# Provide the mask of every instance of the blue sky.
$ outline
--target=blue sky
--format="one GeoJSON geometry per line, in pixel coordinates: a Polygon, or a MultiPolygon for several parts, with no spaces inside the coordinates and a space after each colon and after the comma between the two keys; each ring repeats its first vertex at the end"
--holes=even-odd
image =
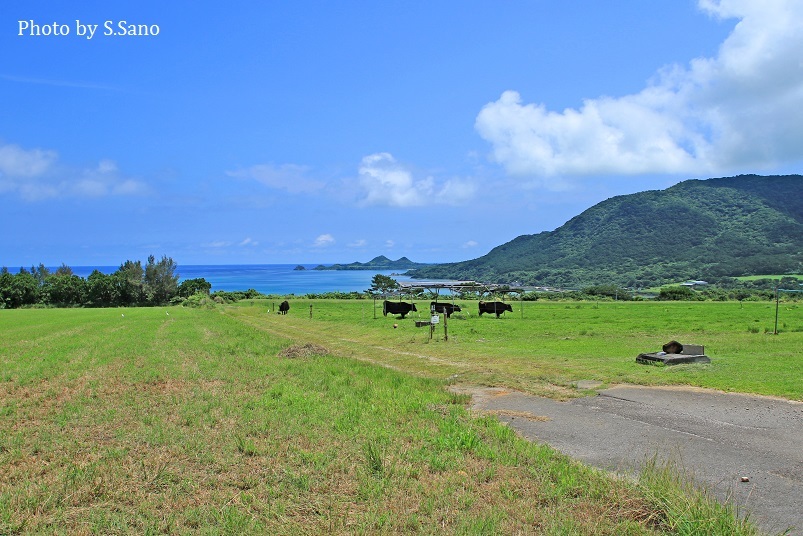
{"type": "Polygon", "coordinates": [[[430,263],[473,259],[520,235],[552,230],[582,211],[611,196],[665,188],[682,180],[752,173],[800,173],[803,166],[803,4],[795,0],[510,1],[158,2],[152,0],[63,2],[4,2],[0,17],[0,266],[117,265],[126,260],[169,255],[179,264],[364,262],[378,255],[430,263]],[[159,35],[120,35],[133,26],[159,35]],[[77,25],[98,25],[91,40],[77,25]]]}

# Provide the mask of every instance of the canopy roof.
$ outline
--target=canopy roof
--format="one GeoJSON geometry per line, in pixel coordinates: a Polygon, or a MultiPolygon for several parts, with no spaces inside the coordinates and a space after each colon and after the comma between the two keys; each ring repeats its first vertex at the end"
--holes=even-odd
{"type": "Polygon", "coordinates": [[[497,284],[481,283],[474,281],[407,281],[403,282],[399,282],[400,293],[409,293],[428,290],[438,293],[441,289],[453,292],[469,292],[492,293],[501,291],[523,293],[525,289],[509,287],[509,285],[497,284]]]}

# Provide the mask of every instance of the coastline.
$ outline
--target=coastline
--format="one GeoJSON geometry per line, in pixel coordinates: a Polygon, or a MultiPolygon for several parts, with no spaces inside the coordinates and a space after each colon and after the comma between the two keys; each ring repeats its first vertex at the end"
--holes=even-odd
{"type": "MultiPolygon", "coordinates": [[[[178,265],[176,272],[179,276],[179,282],[190,279],[202,278],[213,285],[211,291],[244,291],[252,289],[264,294],[294,294],[298,295],[333,292],[361,292],[370,288],[373,276],[377,274],[390,276],[399,281],[411,281],[411,277],[399,273],[400,269],[348,269],[314,270],[319,264],[292,264],[205,265],[178,265]],[[303,265],[303,271],[296,268],[303,265]]],[[[74,274],[85,279],[95,270],[105,274],[111,274],[118,270],[120,266],[70,266],[74,274]]],[[[54,272],[59,267],[47,267],[54,272]]]]}

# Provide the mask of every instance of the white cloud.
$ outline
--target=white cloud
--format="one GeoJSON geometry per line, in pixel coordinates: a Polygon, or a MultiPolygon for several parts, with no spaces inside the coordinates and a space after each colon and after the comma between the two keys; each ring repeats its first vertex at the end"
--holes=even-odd
{"type": "Polygon", "coordinates": [[[70,185],[65,185],[65,190],[80,196],[89,197],[101,197],[109,195],[131,195],[143,193],[147,190],[142,182],[131,179],[126,179],[122,177],[115,162],[108,160],[102,160],[95,168],[83,170],[79,178],[70,185]]]}
{"type": "Polygon", "coordinates": [[[148,189],[144,182],[132,179],[122,179],[124,180],[117,181],[111,190],[111,194],[124,196],[131,195],[140,195],[148,192],[148,189]]]}
{"type": "Polygon", "coordinates": [[[347,247],[354,248],[361,248],[366,246],[367,244],[367,240],[363,239],[359,239],[347,245],[349,246],[347,247]]]}
{"type": "MultiPolygon", "coordinates": [[[[749,0],[699,0],[701,9],[717,17],[741,19],[713,58],[694,58],[687,67],[671,66],[662,69],[640,93],[614,98],[603,97],[585,100],[580,108],[552,112],[543,104],[524,104],[516,91],[505,91],[497,101],[487,104],[478,115],[475,126],[479,134],[492,145],[493,156],[511,175],[543,177],[578,176],[598,174],[709,173],[740,171],[746,166],[766,167],[803,159],[803,146],[798,142],[803,136],[803,63],[799,57],[803,46],[803,3],[796,0],[770,0],[760,3],[749,0]]],[[[559,178],[547,186],[560,188],[559,178]]]]}
{"type": "Polygon", "coordinates": [[[388,249],[392,249],[395,245],[395,241],[390,239],[387,239],[385,243],[385,247],[388,249]]]}
{"type": "Polygon", "coordinates": [[[81,197],[101,197],[113,195],[135,195],[147,192],[145,184],[140,181],[122,176],[114,162],[109,160],[101,160],[96,167],[80,169],[58,164],[58,156],[55,151],[36,149],[24,149],[16,145],[0,145],[0,193],[5,192],[16,193],[25,200],[30,201],[68,196],[81,197]]]}
{"type": "Polygon", "coordinates": [[[414,178],[412,172],[397,162],[390,153],[383,152],[370,155],[364,157],[359,168],[359,180],[364,196],[361,201],[364,205],[383,205],[403,207],[423,206],[433,204],[461,204],[473,196],[476,188],[471,182],[459,179],[452,179],[444,181],[440,184],[431,176],[418,180],[414,178]]]}
{"type": "Polygon", "coordinates": [[[241,179],[249,179],[254,180],[270,188],[284,190],[290,193],[313,193],[321,190],[326,186],[324,182],[311,179],[306,176],[309,171],[309,167],[292,164],[285,164],[277,166],[270,164],[260,164],[238,170],[225,172],[228,176],[241,179]]]}
{"type": "Polygon", "coordinates": [[[57,159],[57,155],[54,151],[50,151],[38,149],[26,150],[16,145],[13,144],[9,145],[0,145],[0,177],[34,177],[39,176],[46,172],[53,164],[57,159]]]}
{"type": "Polygon", "coordinates": [[[322,234],[317,237],[313,245],[315,247],[325,247],[335,243],[334,237],[330,234],[322,234]]]}
{"type": "Polygon", "coordinates": [[[478,246],[479,245],[478,242],[477,242],[473,240],[470,240],[463,244],[463,248],[473,248],[478,246]]]}
{"type": "Polygon", "coordinates": [[[208,243],[202,244],[203,247],[210,248],[223,248],[231,246],[231,242],[223,241],[213,241],[208,243]]]}
{"type": "Polygon", "coordinates": [[[260,244],[249,237],[239,242],[235,242],[224,240],[214,240],[200,245],[204,248],[215,249],[224,249],[229,248],[236,245],[237,247],[256,246],[260,244]]]}

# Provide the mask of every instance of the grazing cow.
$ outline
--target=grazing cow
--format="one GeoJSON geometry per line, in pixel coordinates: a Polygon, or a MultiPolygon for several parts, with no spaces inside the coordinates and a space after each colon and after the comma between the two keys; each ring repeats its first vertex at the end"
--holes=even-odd
{"type": "Polygon", "coordinates": [[[290,307],[289,302],[285,300],[285,301],[281,302],[280,306],[279,307],[279,314],[286,315],[290,307]]]}
{"type": "Polygon", "coordinates": [[[383,303],[383,315],[387,316],[388,313],[393,314],[400,314],[402,319],[411,311],[418,311],[414,303],[400,302],[392,302],[385,300],[383,303]]]}
{"type": "Polygon", "coordinates": [[[512,306],[503,302],[489,302],[479,301],[479,313],[480,317],[483,313],[487,313],[496,314],[497,318],[506,311],[512,312],[512,306]]]}
{"type": "Polygon", "coordinates": [[[436,312],[446,314],[448,319],[454,312],[460,312],[461,310],[460,306],[447,303],[431,302],[431,310],[434,310],[436,312]]]}

